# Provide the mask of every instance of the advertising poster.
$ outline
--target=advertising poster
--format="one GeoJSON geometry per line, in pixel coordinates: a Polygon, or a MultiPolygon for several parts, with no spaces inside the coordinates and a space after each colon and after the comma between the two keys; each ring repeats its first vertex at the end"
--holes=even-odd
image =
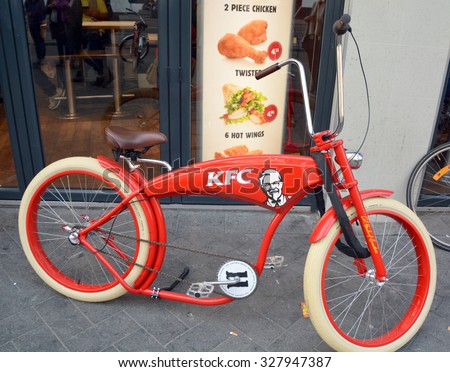
{"type": "Polygon", "coordinates": [[[201,113],[201,160],[218,159],[233,156],[257,154],[281,153],[285,122],[287,73],[282,71],[260,80],[255,80],[255,73],[289,57],[292,35],[293,0],[239,0],[233,1],[211,0],[199,1],[199,37],[198,54],[200,67],[202,91],[202,99],[198,108],[201,113]]]}

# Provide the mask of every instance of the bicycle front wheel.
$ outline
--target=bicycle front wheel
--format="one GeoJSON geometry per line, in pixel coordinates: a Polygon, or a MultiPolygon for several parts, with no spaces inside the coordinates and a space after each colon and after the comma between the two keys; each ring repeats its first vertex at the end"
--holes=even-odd
{"type": "MultiPolygon", "coordinates": [[[[375,277],[375,270],[371,259],[354,259],[343,254],[334,246],[342,234],[338,221],[334,224],[325,237],[311,246],[305,267],[304,292],[312,323],[321,337],[329,346],[338,351],[393,351],[399,349],[413,337],[422,325],[428,313],[433,299],[436,282],[436,264],[433,246],[424,226],[415,214],[403,204],[387,198],[372,198],[364,201],[374,231],[387,272],[387,281],[380,283],[375,277]]],[[[347,212],[353,228],[361,243],[365,240],[358,222],[355,209],[351,207],[347,212]]]]}
{"type": "Polygon", "coordinates": [[[130,186],[122,179],[113,173],[106,170],[95,158],[74,157],[58,161],[43,169],[31,182],[24,194],[19,211],[19,233],[25,255],[36,272],[49,286],[68,297],[83,301],[97,302],[111,300],[124,294],[126,290],[97,257],[101,255],[106,258],[111,266],[131,287],[143,269],[131,263],[145,264],[148,256],[148,244],[132,238],[149,239],[149,231],[143,207],[138,200],[130,202],[110,221],[88,234],[87,241],[99,251],[95,255],[77,240],[76,232],[102,217],[108,211],[122,201],[131,190],[130,186]]]}
{"type": "MultiPolygon", "coordinates": [[[[134,34],[130,34],[123,38],[119,45],[119,55],[123,61],[131,63],[135,63],[138,45],[133,49],[134,34]]],[[[139,52],[139,59],[141,60],[145,58],[149,51],[149,45],[145,40],[144,36],[140,36],[139,44],[141,44],[141,49],[139,52]]]]}
{"type": "Polygon", "coordinates": [[[437,147],[421,159],[414,169],[408,182],[407,189],[407,203],[410,208],[415,211],[426,227],[434,244],[438,247],[445,250],[450,251],[450,143],[448,143],[437,147]]]}

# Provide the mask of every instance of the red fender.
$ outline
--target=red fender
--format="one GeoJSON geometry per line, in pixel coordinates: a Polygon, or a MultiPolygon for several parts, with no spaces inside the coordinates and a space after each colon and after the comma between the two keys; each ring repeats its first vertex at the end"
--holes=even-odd
{"type": "MultiPolygon", "coordinates": [[[[166,226],[162,210],[158,201],[154,198],[148,198],[144,195],[136,195],[144,211],[150,230],[153,234],[150,239],[166,244],[166,226]]],[[[126,180],[133,191],[137,191],[143,188],[145,181],[144,177],[138,172],[132,174],[128,172],[118,164],[109,158],[102,156],[98,156],[97,159],[102,166],[126,180]]],[[[161,269],[165,254],[165,246],[158,246],[153,249],[149,248],[150,252],[147,260],[146,265],[157,270],[161,269]]],[[[145,289],[149,287],[158,274],[144,269],[141,274],[136,280],[134,284],[134,288],[145,289]]]]}
{"type": "MultiPolygon", "coordinates": [[[[338,219],[336,214],[333,208],[327,209],[327,211],[318,222],[313,231],[309,240],[312,244],[316,242],[323,238],[329,231],[331,227],[338,219]]],[[[388,197],[394,193],[388,190],[366,190],[360,192],[362,200],[364,200],[375,197],[388,197]]],[[[352,205],[352,200],[351,202],[350,196],[346,196],[342,201],[343,206],[345,210],[349,209],[352,205]]]]}

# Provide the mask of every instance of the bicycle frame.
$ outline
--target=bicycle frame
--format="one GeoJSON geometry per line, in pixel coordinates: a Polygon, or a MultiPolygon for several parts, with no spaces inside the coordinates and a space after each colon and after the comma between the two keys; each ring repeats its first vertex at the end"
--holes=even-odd
{"type": "MultiPolygon", "coordinates": [[[[270,244],[278,226],[285,216],[298,201],[323,182],[314,160],[310,157],[302,157],[286,155],[278,155],[264,156],[255,156],[239,157],[203,162],[169,172],[150,180],[146,180],[143,174],[136,169],[130,173],[126,173],[118,164],[105,157],[98,158],[102,165],[109,170],[131,180],[130,184],[134,187],[134,191],[119,205],[102,218],[83,231],[81,235],[85,237],[89,232],[96,229],[119,213],[125,204],[137,197],[141,200],[141,204],[152,221],[156,221],[159,241],[164,245],[166,237],[164,216],[157,199],[177,195],[201,195],[230,198],[272,210],[275,214],[267,229],[261,244],[255,266],[258,276],[262,273],[270,244]],[[262,188],[262,178],[266,170],[272,170],[281,176],[283,186],[281,191],[285,197],[283,205],[271,207],[267,202],[269,198],[262,188]]],[[[118,273],[112,272],[130,292],[153,296],[157,296],[161,298],[205,305],[220,305],[234,300],[225,296],[198,299],[183,294],[149,288],[156,276],[146,270],[132,288],[123,281],[118,273]]],[[[156,250],[156,257],[151,257],[152,261],[146,264],[157,270],[161,267],[165,251],[164,246],[159,246],[156,250]]],[[[93,252],[97,252],[94,247],[89,247],[89,242],[80,236],[80,240],[93,252]]],[[[101,260],[109,270],[115,271],[105,260],[101,260]]]]}
{"type": "MultiPolygon", "coordinates": [[[[91,231],[96,229],[119,213],[125,204],[138,197],[147,215],[157,226],[159,247],[151,245],[149,249],[155,254],[150,255],[147,264],[156,270],[160,269],[164,260],[166,237],[164,214],[157,199],[177,195],[195,195],[212,196],[237,200],[274,211],[274,215],[268,226],[260,247],[254,266],[258,276],[262,273],[272,239],[279,225],[285,216],[304,196],[324,184],[323,174],[312,157],[288,155],[260,155],[237,157],[202,162],[163,174],[148,181],[136,167],[129,173],[110,159],[103,157],[98,158],[104,167],[111,171],[131,180],[130,184],[134,190],[122,203],[81,233],[80,239],[93,253],[98,254],[94,247],[89,247],[89,242],[83,238],[91,231]],[[270,189],[279,187],[274,191],[282,202],[279,206],[272,202],[270,189]]],[[[338,183],[339,188],[349,190],[349,196],[342,201],[344,208],[355,207],[365,235],[377,272],[377,280],[384,280],[386,273],[378,251],[378,247],[363,205],[363,199],[376,196],[389,196],[393,192],[382,190],[371,190],[360,193],[350,165],[344,150],[342,141],[327,140],[321,143],[319,139],[330,132],[316,134],[318,146],[312,150],[323,152],[325,148],[333,149],[344,178],[343,183],[337,180],[337,172],[330,151],[324,151],[325,158],[335,176],[333,182],[338,183]]],[[[196,298],[183,294],[166,291],[150,287],[158,274],[144,270],[132,288],[126,284],[105,259],[98,255],[105,265],[129,292],[183,302],[213,306],[228,303],[234,299],[224,296],[209,298],[196,298]]],[[[312,234],[310,241],[315,242],[324,237],[333,223],[338,219],[332,208],[319,222],[312,234]]]]}
{"type": "MultiPolygon", "coordinates": [[[[324,215],[311,235],[311,243],[322,239],[336,220],[345,225],[349,221],[344,211],[339,210],[354,207],[376,270],[376,278],[380,283],[386,280],[386,271],[373,230],[363,203],[364,198],[376,196],[389,196],[391,192],[383,190],[372,190],[361,193],[341,140],[336,139],[343,126],[342,56],[341,35],[337,33],[338,87],[339,106],[338,125],[334,132],[326,131],[319,133],[314,133],[309,105],[304,67],[298,61],[291,59],[272,66],[259,73],[259,79],[290,63],[298,66],[304,98],[307,127],[316,145],[310,150],[318,156],[323,156],[325,161],[318,163],[310,156],[274,155],[242,156],[202,162],[165,173],[148,181],[130,159],[126,159],[131,171],[127,172],[109,159],[102,157],[97,158],[105,168],[129,180],[133,191],[124,201],[99,220],[80,232],[80,241],[97,256],[122,284],[131,292],[185,302],[206,305],[220,305],[234,300],[226,296],[211,298],[195,298],[184,294],[161,290],[157,288],[149,289],[157,274],[145,270],[131,288],[85,238],[89,232],[98,228],[104,223],[114,218],[129,201],[138,198],[147,215],[157,226],[159,246],[149,245],[153,254],[149,255],[147,265],[158,271],[164,259],[166,238],[164,216],[157,199],[178,195],[202,195],[229,198],[271,210],[275,212],[261,243],[254,267],[258,275],[262,273],[271,241],[280,223],[288,212],[306,195],[324,184],[328,192],[335,188],[338,193],[338,201],[331,199],[336,211],[332,210],[324,215]],[[350,195],[343,200],[338,191],[346,189],[350,195]]],[[[366,267],[361,258],[355,257],[361,267],[366,267]]]]}

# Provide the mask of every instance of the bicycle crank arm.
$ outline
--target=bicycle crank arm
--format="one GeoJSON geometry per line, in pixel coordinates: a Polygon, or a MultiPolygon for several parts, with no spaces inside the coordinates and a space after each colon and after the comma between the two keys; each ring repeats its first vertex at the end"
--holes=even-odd
{"type": "Polygon", "coordinates": [[[241,281],[239,277],[235,277],[231,280],[211,282],[192,283],[186,294],[192,297],[199,298],[204,298],[209,296],[214,290],[214,285],[230,285],[237,284],[241,281]]]}
{"type": "Polygon", "coordinates": [[[240,277],[235,277],[230,280],[223,281],[209,282],[204,282],[205,284],[218,285],[229,285],[236,284],[240,282],[240,277]]]}

